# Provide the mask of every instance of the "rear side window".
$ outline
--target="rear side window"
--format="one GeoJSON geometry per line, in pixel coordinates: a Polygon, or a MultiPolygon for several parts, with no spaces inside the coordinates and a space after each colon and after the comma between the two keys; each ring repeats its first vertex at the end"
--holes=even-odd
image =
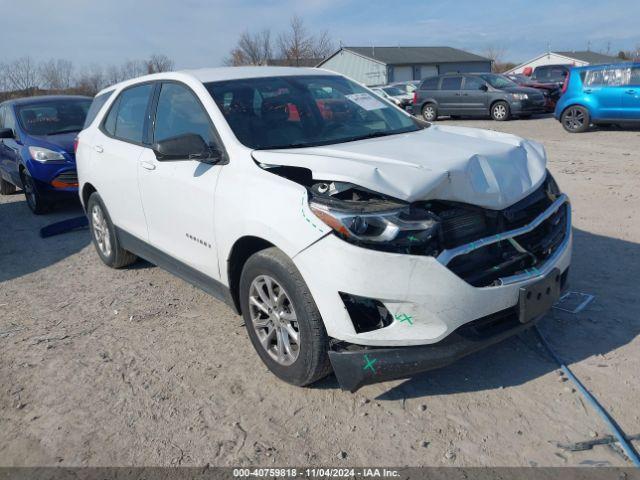
{"type": "Polygon", "coordinates": [[[88,111],[84,124],[83,129],[88,127],[94,120],[100,110],[113,93],[113,91],[109,91],[111,92],[106,92],[94,98],[88,111]]]}
{"type": "Polygon", "coordinates": [[[193,92],[186,87],[175,83],[167,83],[162,85],[157,107],[155,121],[154,141],[157,142],[187,134],[196,134],[201,136],[207,145],[216,145],[216,140],[209,116],[193,92]]]}
{"type": "Polygon", "coordinates": [[[441,90],[460,90],[462,83],[462,77],[445,77],[442,79],[441,90]]]}
{"type": "Polygon", "coordinates": [[[107,117],[103,126],[104,131],[115,138],[135,143],[142,143],[144,135],[144,130],[145,116],[151,92],[154,87],[150,84],[145,84],[126,89],[122,92],[117,100],[112,107],[107,117]]]}
{"type": "Polygon", "coordinates": [[[640,86],[640,67],[634,67],[632,68],[631,69],[630,76],[629,85],[638,86],[640,86]]]}
{"type": "Polygon", "coordinates": [[[589,70],[586,74],[584,84],[589,87],[596,86],[622,86],[628,84],[630,75],[630,69],[628,68],[623,69],[619,68],[614,68],[610,69],[589,70]]]}
{"type": "Polygon", "coordinates": [[[438,88],[439,77],[431,77],[433,78],[428,78],[424,80],[420,88],[422,90],[437,90],[438,88]]]}

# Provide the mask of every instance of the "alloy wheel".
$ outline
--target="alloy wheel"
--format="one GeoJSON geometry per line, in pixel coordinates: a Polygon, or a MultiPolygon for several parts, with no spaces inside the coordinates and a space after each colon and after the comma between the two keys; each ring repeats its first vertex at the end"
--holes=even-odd
{"type": "Polygon", "coordinates": [[[495,105],[493,109],[493,114],[494,118],[500,120],[505,118],[507,114],[507,108],[504,104],[500,103],[496,105],[495,105]]]}
{"type": "Polygon", "coordinates": [[[577,108],[571,108],[564,114],[564,124],[567,129],[572,130],[577,130],[581,129],[584,125],[585,119],[585,115],[583,111],[577,108]]]}
{"type": "Polygon", "coordinates": [[[300,354],[300,333],[298,321],[292,301],[282,286],[273,278],[267,275],[260,275],[253,280],[249,289],[249,303],[252,325],[262,346],[272,359],[281,365],[288,366],[294,363],[300,354]]]}
{"type": "Polygon", "coordinates": [[[36,195],[35,186],[32,179],[28,174],[24,173],[22,177],[24,189],[25,197],[28,204],[31,209],[35,211],[37,208],[37,200],[36,195]]]}
{"type": "Polygon", "coordinates": [[[111,245],[109,231],[106,219],[104,213],[99,205],[95,204],[92,208],[91,214],[92,228],[97,246],[104,257],[109,257],[111,254],[111,245]]]}
{"type": "Polygon", "coordinates": [[[433,121],[435,118],[435,108],[432,106],[426,106],[423,110],[423,116],[425,120],[429,121],[433,121]]]}

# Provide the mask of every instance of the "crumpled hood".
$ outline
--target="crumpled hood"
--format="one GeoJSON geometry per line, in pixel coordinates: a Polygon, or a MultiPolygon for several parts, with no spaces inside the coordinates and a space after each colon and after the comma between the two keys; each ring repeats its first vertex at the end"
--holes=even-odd
{"type": "Polygon", "coordinates": [[[297,149],[259,150],[253,152],[254,160],[267,165],[296,166],[310,169],[314,179],[320,180],[349,182],[386,195],[410,202],[434,199],[457,201],[496,210],[504,209],[525,197],[542,183],[546,174],[546,155],[543,146],[537,142],[523,139],[513,135],[473,128],[434,125],[416,132],[332,145],[297,149]]]}

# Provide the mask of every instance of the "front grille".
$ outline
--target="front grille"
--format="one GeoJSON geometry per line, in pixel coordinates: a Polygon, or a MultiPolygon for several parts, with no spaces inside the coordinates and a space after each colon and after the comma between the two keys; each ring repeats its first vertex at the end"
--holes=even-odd
{"type": "Polygon", "coordinates": [[[459,208],[460,212],[442,215],[444,247],[450,251],[443,254],[446,258],[442,261],[450,270],[471,285],[480,287],[500,284],[502,278],[527,272],[540,266],[555,253],[565,240],[570,215],[568,203],[564,203],[551,215],[530,231],[510,238],[503,238],[499,241],[475,248],[464,249],[477,241],[525,227],[533,222],[551,206],[556,199],[555,195],[549,193],[549,186],[546,182],[542,186],[525,198],[513,205],[501,211],[482,210],[475,207],[459,208]]]}

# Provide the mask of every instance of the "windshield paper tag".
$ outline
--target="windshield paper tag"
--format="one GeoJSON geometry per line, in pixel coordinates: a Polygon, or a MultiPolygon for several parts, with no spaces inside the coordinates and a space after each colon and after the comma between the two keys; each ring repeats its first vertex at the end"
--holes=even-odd
{"type": "Polygon", "coordinates": [[[362,108],[368,111],[380,109],[388,107],[386,105],[369,94],[367,93],[357,93],[353,94],[345,95],[345,97],[362,108]]]}

